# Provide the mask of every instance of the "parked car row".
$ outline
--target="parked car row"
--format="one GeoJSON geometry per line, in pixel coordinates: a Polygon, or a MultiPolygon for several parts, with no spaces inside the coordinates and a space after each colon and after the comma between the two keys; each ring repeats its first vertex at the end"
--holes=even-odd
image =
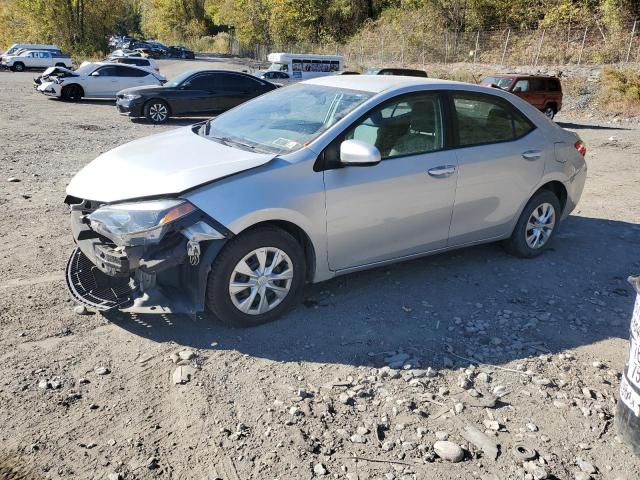
{"type": "Polygon", "coordinates": [[[69,55],[64,54],[57,46],[53,45],[21,44],[13,44],[0,58],[0,66],[19,72],[29,69],[45,69],[53,66],[71,68],[72,66],[72,61],[69,55]]]}
{"type": "Polygon", "coordinates": [[[171,58],[190,59],[195,59],[195,53],[185,47],[176,45],[172,46],[167,46],[155,40],[137,40],[128,36],[112,36],[109,40],[109,47],[113,50],[135,51],[146,57],[157,59],[165,57],[171,58]]]}

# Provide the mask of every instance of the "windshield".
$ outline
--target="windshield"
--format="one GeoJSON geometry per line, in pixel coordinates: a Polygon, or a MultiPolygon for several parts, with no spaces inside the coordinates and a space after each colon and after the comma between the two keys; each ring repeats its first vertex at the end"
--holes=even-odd
{"type": "Polygon", "coordinates": [[[186,71],[188,72],[184,72],[165,84],[164,86],[167,87],[173,88],[178,86],[184,81],[191,76],[195,72],[191,71],[186,71]]]}
{"type": "Polygon", "coordinates": [[[79,67],[79,68],[73,72],[79,75],[88,75],[96,69],[96,65],[92,63],[87,64],[79,67]]]}
{"type": "Polygon", "coordinates": [[[298,150],[319,136],[351,111],[371,97],[373,93],[308,84],[299,84],[292,86],[278,89],[255,100],[241,105],[218,117],[209,121],[203,130],[205,136],[212,139],[253,149],[258,149],[276,153],[288,153],[298,150]]]}
{"type": "Polygon", "coordinates": [[[273,63],[269,66],[268,71],[283,71],[287,72],[289,67],[288,68],[288,63],[273,63]]]}
{"type": "Polygon", "coordinates": [[[492,84],[502,89],[508,89],[512,83],[514,79],[507,77],[487,77],[480,82],[486,84],[492,84]]]}

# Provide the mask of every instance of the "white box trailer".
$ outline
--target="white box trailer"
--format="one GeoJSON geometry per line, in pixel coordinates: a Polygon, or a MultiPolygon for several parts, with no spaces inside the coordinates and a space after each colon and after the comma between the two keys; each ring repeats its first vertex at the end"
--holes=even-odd
{"type": "Polygon", "coordinates": [[[344,65],[344,60],[343,56],[333,55],[300,54],[288,53],[270,53],[267,58],[271,64],[267,71],[281,71],[287,73],[293,80],[301,80],[334,74],[343,71],[344,65]]]}

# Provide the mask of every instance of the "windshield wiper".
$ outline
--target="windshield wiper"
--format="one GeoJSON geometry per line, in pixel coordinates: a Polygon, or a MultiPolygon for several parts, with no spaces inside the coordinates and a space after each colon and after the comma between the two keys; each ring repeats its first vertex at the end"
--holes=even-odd
{"type": "Polygon", "coordinates": [[[272,153],[267,150],[268,149],[260,148],[257,146],[246,143],[227,137],[207,136],[210,138],[223,144],[227,146],[234,147],[238,147],[250,150],[251,151],[257,151],[265,153],[272,153]]]}

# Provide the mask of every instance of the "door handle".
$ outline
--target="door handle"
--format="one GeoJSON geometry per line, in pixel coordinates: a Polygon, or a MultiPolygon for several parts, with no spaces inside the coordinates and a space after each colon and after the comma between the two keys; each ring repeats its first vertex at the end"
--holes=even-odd
{"type": "Polygon", "coordinates": [[[522,157],[527,160],[531,161],[536,160],[540,158],[542,154],[542,150],[529,150],[522,153],[522,157]]]}
{"type": "Polygon", "coordinates": [[[428,170],[428,175],[438,178],[444,178],[449,176],[453,174],[456,170],[456,166],[452,165],[440,165],[442,166],[435,167],[428,170]]]}

